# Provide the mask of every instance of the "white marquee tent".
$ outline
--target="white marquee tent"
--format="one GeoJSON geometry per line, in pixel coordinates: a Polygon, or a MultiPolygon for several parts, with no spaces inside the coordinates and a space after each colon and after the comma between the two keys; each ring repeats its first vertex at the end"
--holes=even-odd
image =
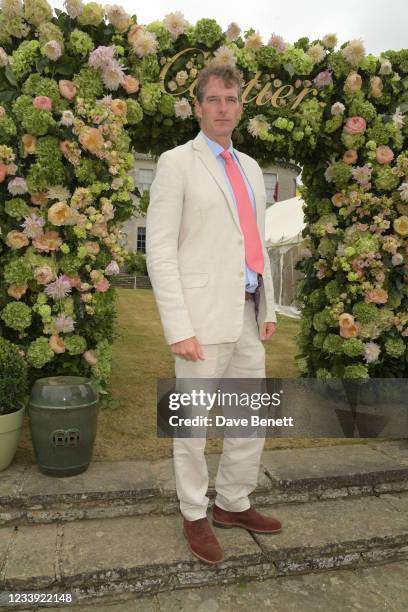
{"type": "Polygon", "coordinates": [[[278,202],[266,209],[265,226],[265,233],[266,245],[269,253],[273,276],[275,295],[275,307],[278,312],[290,316],[299,317],[299,310],[294,303],[296,281],[300,277],[300,273],[293,268],[299,256],[299,250],[303,239],[301,234],[305,225],[303,209],[304,201],[299,196],[283,201],[278,202]]]}

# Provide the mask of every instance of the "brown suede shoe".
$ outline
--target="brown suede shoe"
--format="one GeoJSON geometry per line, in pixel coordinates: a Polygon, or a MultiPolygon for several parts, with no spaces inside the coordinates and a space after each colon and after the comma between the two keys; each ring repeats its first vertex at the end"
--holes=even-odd
{"type": "Polygon", "coordinates": [[[210,565],[213,565],[224,560],[224,556],[223,551],[217,539],[207,518],[203,518],[193,521],[189,521],[183,517],[183,533],[187,540],[191,552],[200,560],[210,565]]]}
{"type": "Polygon", "coordinates": [[[213,525],[217,527],[227,528],[236,527],[240,527],[255,533],[278,533],[281,531],[282,525],[280,521],[275,518],[263,515],[259,513],[252,507],[242,512],[229,512],[220,508],[214,503],[213,510],[213,525]]]}

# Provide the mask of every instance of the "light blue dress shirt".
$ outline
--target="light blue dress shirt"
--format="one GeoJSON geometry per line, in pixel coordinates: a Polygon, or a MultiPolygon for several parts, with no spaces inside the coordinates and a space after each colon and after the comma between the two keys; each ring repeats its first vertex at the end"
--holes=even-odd
{"type": "MultiPolygon", "coordinates": [[[[225,169],[225,161],[220,154],[225,150],[221,145],[207,137],[205,133],[202,131],[200,132],[205,139],[208,145],[214,154],[224,174],[233,199],[236,206],[236,200],[225,169]]],[[[234,150],[231,141],[228,150],[237,163],[245,182],[248,193],[250,198],[254,213],[256,216],[256,210],[254,194],[250,185],[241,166],[238,158],[234,150]]],[[[246,264],[246,291],[254,293],[258,285],[258,276],[256,272],[251,269],[246,264]]]]}

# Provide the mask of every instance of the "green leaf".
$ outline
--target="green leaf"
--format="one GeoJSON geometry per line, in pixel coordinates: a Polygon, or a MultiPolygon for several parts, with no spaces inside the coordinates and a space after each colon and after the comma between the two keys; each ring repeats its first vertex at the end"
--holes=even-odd
{"type": "Polygon", "coordinates": [[[14,73],[10,66],[7,66],[5,69],[5,75],[10,84],[14,86],[14,87],[18,87],[18,83],[17,81],[14,73]]]}
{"type": "Polygon", "coordinates": [[[285,69],[292,78],[293,74],[294,76],[295,70],[292,64],[290,64],[286,63],[288,64],[283,64],[284,69],[285,69]]]}
{"type": "Polygon", "coordinates": [[[55,72],[59,74],[65,75],[69,75],[73,73],[75,69],[74,63],[70,62],[68,62],[63,64],[55,66],[55,72]]]}
{"type": "Polygon", "coordinates": [[[17,91],[15,90],[2,90],[4,91],[0,91],[0,101],[3,102],[9,102],[14,99],[17,95],[17,91]]]}

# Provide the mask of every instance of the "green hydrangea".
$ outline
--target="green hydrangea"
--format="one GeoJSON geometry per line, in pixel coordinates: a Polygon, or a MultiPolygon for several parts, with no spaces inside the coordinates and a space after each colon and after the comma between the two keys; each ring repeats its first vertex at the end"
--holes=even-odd
{"type": "Polygon", "coordinates": [[[42,161],[32,164],[27,175],[27,183],[30,193],[38,193],[46,191],[50,185],[64,184],[66,179],[65,172],[63,164],[58,157],[53,159],[47,159],[47,163],[43,163],[42,161]]]}
{"type": "Polygon", "coordinates": [[[86,350],[87,346],[85,338],[77,334],[73,334],[65,337],[64,340],[66,351],[71,355],[75,355],[82,354],[86,350]]]}
{"type": "Polygon", "coordinates": [[[289,64],[293,69],[293,73],[297,75],[309,75],[313,71],[314,67],[314,63],[311,57],[302,50],[304,49],[287,46],[286,50],[281,55],[281,60],[282,64],[289,64]]]}
{"type": "Polygon", "coordinates": [[[237,58],[237,62],[239,66],[246,69],[251,72],[255,72],[258,66],[255,54],[250,50],[245,47],[241,48],[237,48],[235,52],[236,58],[237,58]]]}
{"type": "Polygon", "coordinates": [[[3,115],[5,116],[0,117],[0,142],[4,143],[8,143],[15,137],[17,133],[17,129],[15,124],[13,120],[7,115],[3,115]]]}
{"type": "Polygon", "coordinates": [[[315,311],[320,310],[324,307],[326,302],[324,290],[321,287],[312,291],[308,297],[307,300],[308,305],[315,311]]]}
{"type": "Polygon", "coordinates": [[[312,231],[317,235],[322,237],[326,235],[327,231],[326,227],[329,225],[336,227],[338,224],[338,219],[335,213],[329,213],[331,214],[322,215],[319,220],[312,225],[312,231]]]}
{"type": "Polygon", "coordinates": [[[351,338],[343,341],[343,348],[344,354],[350,357],[356,357],[362,355],[364,352],[364,343],[358,338],[351,338]]]}
{"type": "Polygon", "coordinates": [[[264,67],[272,71],[277,69],[280,65],[280,59],[278,54],[274,48],[270,46],[263,46],[258,50],[256,52],[256,59],[259,65],[264,67]]]}
{"type": "Polygon", "coordinates": [[[273,121],[272,125],[280,129],[282,129],[289,132],[292,131],[292,130],[294,126],[294,122],[287,119],[287,118],[283,117],[279,117],[273,121]]]}
{"type": "Polygon", "coordinates": [[[298,368],[299,371],[303,374],[309,373],[307,372],[309,371],[308,358],[306,357],[301,357],[297,359],[296,360],[296,364],[298,368]]]}
{"type": "Polygon", "coordinates": [[[92,379],[96,381],[97,387],[100,391],[102,388],[102,382],[104,381],[108,382],[111,370],[112,352],[112,347],[110,342],[106,339],[99,341],[96,347],[95,352],[98,361],[96,365],[91,367],[91,375],[92,379]]]}
{"type": "Polygon", "coordinates": [[[326,285],[324,289],[327,299],[331,302],[335,301],[339,299],[340,295],[343,291],[343,287],[335,280],[334,279],[329,281],[326,285]]]}
{"type": "Polygon", "coordinates": [[[30,212],[30,208],[28,204],[21,198],[16,197],[6,201],[4,207],[5,212],[11,217],[18,219],[22,219],[26,216],[29,216],[30,212]]]}
{"type": "Polygon", "coordinates": [[[344,378],[361,379],[369,378],[368,368],[362,364],[353,364],[345,367],[344,372],[344,378]]]}
{"type": "Polygon", "coordinates": [[[385,352],[393,358],[397,358],[401,357],[404,353],[406,348],[404,340],[401,338],[388,338],[384,344],[385,352]]]}
{"type": "Polygon", "coordinates": [[[4,270],[4,279],[7,284],[23,284],[27,282],[33,278],[30,264],[23,258],[19,257],[18,259],[13,259],[5,265],[4,270]]]}
{"type": "Polygon", "coordinates": [[[88,158],[82,158],[78,164],[74,168],[75,175],[80,183],[84,185],[89,185],[97,180],[99,172],[101,171],[101,167],[100,163],[94,161],[88,158]]]}
{"type": "Polygon", "coordinates": [[[325,258],[329,258],[334,256],[336,251],[337,243],[332,239],[328,237],[323,237],[320,242],[318,247],[318,251],[321,256],[325,258]]]}
{"type": "Polygon", "coordinates": [[[371,54],[368,54],[368,55],[364,57],[362,61],[360,63],[359,68],[363,71],[372,76],[376,75],[378,66],[379,63],[378,58],[371,54]]]}
{"type": "Polygon", "coordinates": [[[54,24],[50,22],[45,22],[47,23],[42,23],[38,29],[40,46],[44,46],[48,42],[52,40],[56,41],[60,44],[62,53],[64,50],[64,35],[60,28],[54,24]]]}
{"type": "Polygon", "coordinates": [[[97,26],[103,21],[105,12],[104,7],[100,5],[95,2],[91,2],[84,5],[82,13],[77,17],[78,22],[80,25],[84,25],[97,26]]]}
{"type": "Polygon", "coordinates": [[[332,317],[329,311],[325,309],[322,311],[315,314],[313,318],[313,326],[316,331],[321,332],[326,331],[332,322],[332,317]]]}
{"type": "MultiPolygon", "coordinates": [[[[27,96],[20,96],[25,99],[20,103],[24,106],[27,103],[26,98],[30,93],[33,96],[47,96],[52,100],[53,108],[56,112],[60,112],[69,108],[68,101],[63,98],[60,94],[57,82],[53,79],[44,77],[37,73],[32,73],[27,79],[22,86],[22,90],[27,96]]],[[[31,104],[32,106],[32,98],[30,98],[31,104]]]]}
{"type": "Polygon", "coordinates": [[[340,114],[334,116],[325,122],[325,132],[328,133],[332,133],[341,127],[343,123],[343,116],[340,114]]]}
{"type": "Polygon", "coordinates": [[[27,362],[31,365],[36,368],[42,368],[47,363],[53,360],[54,354],[48,343],[48,338],[43,336],[33,341],[29,346],[26,355],[27,362]]]}
{"type": "Polygon", "coordinates": [[[214,19],[203,18],[196,22],[193,35],[195,43],[201,43],[205,45],[209,48],[213,47],[216,43],[220,41],[223,37],[222,29],[214,19]]]}
{"type": "Polygon", "coordinates": [[[67,45],[68,50],[75,55],[84,58],[92,51],[96,48],[92,39],[87,33],[83,31],[78,29],[74,29],[71,33],[69,37],[69,41],[67,45]]]}
{"type": "Polygon", "coordinates": [[[377,189],[385,191],[390,191],[396,188],[399,184],[399,177],[392,173],[392,168],[387,166],[383,166],[385,167],[378,168],[374,179],[374,183],[377,189]]]}
{"type": "Polygon", "coordinates": [[[345,162],[341,160],[332,165],[332,179],[336,186],[341,189],[346,186],[352,175],[350,165],[345,162]]]}
{"type": "Polygon", "coordinates": [[[56,160],[60,160],[62,157],[62,152],[60,151],[58,138],[51,136],[44,136],[46,137],[39,138],[37,142],[35,154],[39,161],[47,165],[52,164],[56,160]]]}
{"type": "Polygon", "coordinates": [[[45,22],[49,22],[53,17],[53,11],[51,7],[46,0],[24,0],[24,16],[27,21],[33,25],[37,27],[41,24],[45,22]]]}
{"type": "Polygon", "coordinates": [[[31,106],[30,108],[27,108],[21,122],[23,128],[29,133],[36,136],[41,136],[47,134],[49,128],[54,127],[56,123],[52,116],[51,112],[31,106]]]}
{"type": "Polygon", "coordinates": [[[103,84],[100,75],[96,70],[89,66],[83,66],[79,73],[74,76],[74,82],[77,89],[77,97],[81,97],[90,102],[94,102],[98,98],[102,97],[104,90],[103,84]]]}
{"type": "Polygon", "coordinates": [[[379,315],[379,308],[373,304],[369,304],[361,302],[355,303],[352,308],[352,314],[360,323],[364,324],[368,323],[372,323],[376,321],[379,315]]]}
{"type": "Polygon", "coordinates": [[[155,83],[146,83],[141,87],[140,94],[140,101],[141,105],[145,111],[149,114],[153,114],[156,112],[161,96],[161,92],[160,85],[155,83]]]}
{"type": "Polygon", "coordinates": [[[331,213],[333,209],[333,206],[331,200],[327,198],[320,198],[316,203],[316,211],[321,215],[325,215],[331,213]]]}
{"type": "Polygon", "coordinates": [[[342,354],[342,350],[344,341],[339,335],[335,334],[328,334],[325,339],[322,347],[325,352],[334,355],[338,355],[342,354]]]}
{"type": "Polygon", "coordinates": [[[168,31],[160,21],[154,21],[147,26],[146,30],[156,35],[157,39],[159,43],[160,49],[162,51],[166,50],[172,47],[173,43],[171,35],[168,31]]]}
{"type": "Polygon", "coordinates": [[[371,122],[377,115],[376,109],[372,103],[364,99],[364,95],[361,91],[354,95],[350,104],[348,112],[349,116],[360,116],[364,118],[367,122],[371,122]]]}
{"type": "Polygon", "coordinates": [[[325,368],[318,368],[316,374],[316,378],[326,380],[324,379],[329,379],[333,378],[333,377],[330,371],[325,368]]]}
{"type": "Polygon", "coordinates": [[[346,78],[350,71],[350,67],[340,50],[339,51],[332,53],[328,56],[328,62],[329,66],[333,71],[334,75],[336,79],[346,78]]]}
{"type": "Polygon", "coordinates": [[[73,254],[68,253],[62,256],[59,262],[59,266],[62,272],[71,276],[75,276],[79,271],[82,264],[82,261],[73,254]]]}
{"type": "Polygon", "coordinates": [[[10,302],[5,306],[1,312],[1,318],[9,328],[19,331],[21,331],[25,329],[31,325],[31,311],[28,305],[22,302],[18,301],[13,301],[15,302],[10,302]]]}
{"type": "Polygon", "coordinates": [[[17,118],[19,122],[21,122],[28,109],[32,108],[33,102],[32,96],[26,95],[20,95],[15,100],[12,105],[12,109],[17,118]]]}
{"type": "Polygon", "coordinates": [[[132,75],[138,79],[141,84],[157,81],[160,73],[160,66],[157,59],[157,56],[153,54],[150,54],[142,58],[138,58],[137,56],[132,57],[131,64],[131,71],[132,75]]]}
{"type": "Polygon", "coordinates": [[[173,96],[169,94],[163,94],[160,101],[158,108],[158,110],[162,115],[167,116],[173,116],[174,114],[174,109],[175,101],[174,96],[173,96]]]}
{"type": "Polygon", "coordinates": [[[36,61],[40,54],[40,46],[38,40],[28,40],[21,43],[17,49],[13,52],[11,61],[14,74],[18,80],[20,80],[32,71],[36,61]]]}
{"type": "Polygon", "coordinates": [[[390,137],[389,133],[387,130],[386,125],[383,124],[381,116],[374,119],[372,126],[368,128],[366,133],[368,140],[374,141],[378,145],[387,145],[390,137]]]}
{"type": "Polygon", "coordinates": [[[377,252],[380,246],[378,236],[374,234],[365,233],[356,237],[352,242],[355,256],[356,255],[366,254],[372,252],[377,252]]]}

